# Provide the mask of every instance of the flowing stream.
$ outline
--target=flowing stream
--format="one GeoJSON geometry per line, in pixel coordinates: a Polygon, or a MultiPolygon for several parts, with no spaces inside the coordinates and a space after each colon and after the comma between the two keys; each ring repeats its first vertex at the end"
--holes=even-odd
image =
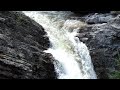
{"type": "Polygon", "coordinates": [[[93,63],[92,65],[91,59],[88,48],[87,47],[84,43],[80,41],[78,37],[76,37],[77,34],[81,27],[87,25],[79,20],[72,19],[69,17],[72,17],[73,13],[69,11],[23,11],[23,13],[31,18],[44,27],[45,31],[47,32],[47,36],[49,37],[51,43],[51,47],[47,50],[44,52],[51,53],[56,60],[54,63],[55,68],[56,72],[58,75],[58,79],[97,79],[96,74],[94,70],[93,63]]]}

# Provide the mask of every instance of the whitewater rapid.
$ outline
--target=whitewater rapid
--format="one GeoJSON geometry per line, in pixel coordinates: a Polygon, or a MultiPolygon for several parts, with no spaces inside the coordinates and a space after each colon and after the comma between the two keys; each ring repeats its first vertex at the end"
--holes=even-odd
{"type": "Polygon", "coordinates": [[[93,63],[92,65],[91,59],[88,48],[87,47],[83,42],[80,42],[79,38],[75,36],[79,33],[77,33],[81,27],[87,25],[79,20],[74,20],[69,18],[74,14],[72,12],[68,11],[23,11],[24,14],[28,16],[32,19],[34,20],[41,25],[42,25],[47,33],[47,35],[49,38],[52,46],[47,50],[44,52],[51,53],[56,60],[54,63],[55,68],[56,72],[58,75],[58,79],[97,79],[96,74],[94,70],[93,63]]]}

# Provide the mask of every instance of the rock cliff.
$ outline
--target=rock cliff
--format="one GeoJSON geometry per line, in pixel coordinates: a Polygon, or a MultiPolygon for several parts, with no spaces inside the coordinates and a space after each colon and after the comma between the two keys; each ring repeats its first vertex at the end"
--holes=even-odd
{"type": "Polygon", "coordinates": [[[20,12],[8,11],[0,11],[0,79],[54,79],[56,78],[56,74],[54,70],[54,66],[52,62],[54,61],[54,60],[51,54],[46,53],[42,52],[48,48],[49,48],[50,44],[49,39],[46,35],[46,33],[42,27],[34,21],[29,18],[21,13],[20,12]]]}

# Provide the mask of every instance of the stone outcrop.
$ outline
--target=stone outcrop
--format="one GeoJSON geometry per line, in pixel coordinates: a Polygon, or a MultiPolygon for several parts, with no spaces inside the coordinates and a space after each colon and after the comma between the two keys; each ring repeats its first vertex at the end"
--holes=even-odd
{"type": "Polygon", "coordinates": [[[46,35],[46,33],[42,27],[34,21],[29,18],[21,13],[20,12],[8,11],[0,11],[0,79],[54,79],[56,78],[56,74],[54,70],[54,66],[52,62],[54,61],[52,55],[44,52],[42,52],[48,48],[49,48],[50,44],[49,39],[46,35]]]}
{"type": "Polygon", "coordinates": [[[95,70],[97,74],[97,77],[101,79],[106,79],[111,77],[109,77],[111,73],[112,72],[116,70],[118,70],[120,71],[118,67],[120,67],[120,66],[117,66],[117,63],[118,53],[120,53],[120,18],[119,14],[117,15],[116,16],[110,13],[102,14],[94,13],[96,14],[88,15],[82,17],[82,20],[87,23],[87,26],[84,27],[79,30],[79,33],[77,37],[79,37],[79,39],[87,45],[90,51],[90,53],[95,70]]]}

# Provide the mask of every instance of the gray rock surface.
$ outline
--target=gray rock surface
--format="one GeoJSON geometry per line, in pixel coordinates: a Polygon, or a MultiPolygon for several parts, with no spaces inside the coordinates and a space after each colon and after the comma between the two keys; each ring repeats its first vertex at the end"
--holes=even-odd
{"type": "Polygon", "coordinates": [[[34,21],[29,18],[21,13],[17,12],[9,11],[0,11],[0,79],[54,79],[56,78],[56,74],[55,72],[53,63],[54,59],[51,54],[49,54],[42,51],[46,50],[50,45],[49,39],[46,35],[46,33],[42,27],[34,21]]]}
{"type": "Polygon", "coordinates": [[[110,72],[118,69],[116,65],[116,58],[118,58],[118,53],[120,53],[120,19],[119,15],[115,16],[110,13],[106,14],[97,14],[89,15],[82,17],[87,24],[88,22],[88,25],[79,30],[79,34],[80,33],[77,37],[87,45],[90,51],[90,53],[94,67],[95,67],[95,72],[96,70],[97,76],[98,78],[103,79],[109,78],[110,72]]]}

